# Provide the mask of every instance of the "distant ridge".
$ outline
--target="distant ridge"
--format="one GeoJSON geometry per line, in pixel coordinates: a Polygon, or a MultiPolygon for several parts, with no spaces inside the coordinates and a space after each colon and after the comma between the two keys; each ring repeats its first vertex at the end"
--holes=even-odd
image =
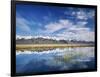
{"type": "Polygon", "coordinates": [[[86,41],[76,40],[72,40],[58,39],[60,38],[45,36],[47,37],[39,36],[17,36],[16,39],[16,44],[94,44],[94,42],[92,41],[86,41]]]}

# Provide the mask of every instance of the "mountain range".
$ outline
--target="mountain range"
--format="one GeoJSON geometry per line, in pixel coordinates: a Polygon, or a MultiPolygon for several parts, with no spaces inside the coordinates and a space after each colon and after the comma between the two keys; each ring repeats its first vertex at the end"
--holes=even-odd
{"type": "Polygon", "coordinates": [[[33,37],[34,36],[22,36],[24,37],[17,36],[16,39],[16,44],[94,44],[94,42],[92,41],[76,40],[70,40],[72,39],[69,40],[61,39],[54,37],[50,37],[46,36],[48,37],[37,36],[33,37]]]}

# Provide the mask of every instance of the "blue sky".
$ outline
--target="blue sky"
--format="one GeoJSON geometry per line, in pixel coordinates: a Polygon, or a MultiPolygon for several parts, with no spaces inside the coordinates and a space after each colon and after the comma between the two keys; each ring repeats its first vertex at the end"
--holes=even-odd
{"type": "Polygon", "coordinates": [[[60,39],[73,40],[71,39],[79,40],[94,41],[94,36],[95,38],[94,31],[95,23],[94,19],[95,13],[94,9],[87,8],[83,8],[67,7],[62,7],[50,6],[52,7],[39,5],[38,6],[36,5],[29,5],[17,4],[16,7],[16,35],[23,36],[41,36],[45,37],[46,36],[60,38],[60,39]]]}

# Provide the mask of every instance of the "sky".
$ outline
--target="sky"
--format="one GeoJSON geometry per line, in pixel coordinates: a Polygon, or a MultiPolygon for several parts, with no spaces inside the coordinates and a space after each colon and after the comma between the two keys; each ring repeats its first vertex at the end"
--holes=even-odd
{"type": "Polygon", "coordinates": [[[95,30],[94,32],[95,24],[95,12],[93,8],[84,8],[66,7],[51,6],[35,5],[30,4],[32,5],[17,4],[16,7],[16,36],[38,36],[47,37],[45,36],[51,37],[55,37],[60,39],[71,40],[80,40],[84,41],[82,40],[89,41],[94,41],[95,35],[95,30]]]}

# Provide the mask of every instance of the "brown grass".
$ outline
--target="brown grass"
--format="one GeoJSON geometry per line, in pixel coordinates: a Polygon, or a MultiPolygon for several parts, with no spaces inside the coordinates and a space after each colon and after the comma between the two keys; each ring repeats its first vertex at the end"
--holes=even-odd
{"type": "Polygon", "coordinates": [[[16,46],[16,50],[45,50],[43,49],[48,50],[56,48],[61,48],[74,47],[92,47],[94,45],[84,44],[17,44],[16,46]]]}

